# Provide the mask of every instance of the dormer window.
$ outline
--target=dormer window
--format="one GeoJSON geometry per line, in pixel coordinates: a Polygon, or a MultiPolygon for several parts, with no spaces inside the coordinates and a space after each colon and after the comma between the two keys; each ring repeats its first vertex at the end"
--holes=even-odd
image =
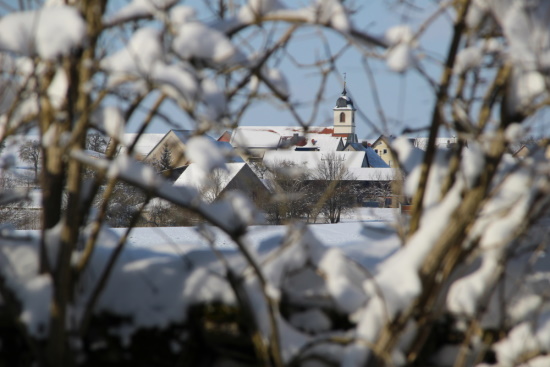
{"type": "Polygon", "coordinates": [[[345,123],[345,113],[343,112],[341,112],[339,117],[339,121],[342,123],[345,123]]]}

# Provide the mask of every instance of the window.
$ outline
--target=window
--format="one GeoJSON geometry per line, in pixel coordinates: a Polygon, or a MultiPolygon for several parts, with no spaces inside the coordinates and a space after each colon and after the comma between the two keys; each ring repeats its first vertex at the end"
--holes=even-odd
{"type": "Polygon", "coordinates": [[[387,149],[384,149],[383,152],[383,154],[387,154],[387,149]]]}
{"type": "Polygon", "coordinates": [[[340,113],[339,121],[342,123],[346,122],[345,121],[345,113],[343,112],[340,113]]]}
{"type": "Polygon", "coordinates": [[[378,149],[373,150],[376,151],[374,152],[378,154],[378,149]]]}

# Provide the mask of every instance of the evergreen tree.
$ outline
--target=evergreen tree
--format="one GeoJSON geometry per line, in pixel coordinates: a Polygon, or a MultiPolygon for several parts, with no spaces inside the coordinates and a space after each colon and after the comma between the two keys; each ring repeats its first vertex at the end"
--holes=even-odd
{"type": "Polygon", "coordinates": [[[160,172],[172,169],[172,154],[168,144],[165,143],[163,146],[163,149],[159,158],[154,161],[154,166],[158,172],[160,172]]]}

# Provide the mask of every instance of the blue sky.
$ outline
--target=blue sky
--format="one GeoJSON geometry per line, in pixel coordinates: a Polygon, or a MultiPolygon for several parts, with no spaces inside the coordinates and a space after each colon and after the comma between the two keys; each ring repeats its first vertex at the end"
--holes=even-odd
{"type": "MultiPolygon", "coordinates": [[[[362,54],[351,46],[336,63],[336,71],[330,75],[324,93],[325,99],[314,120],[313,125],[332,125],[332,108],[342,90],[343,72],[347,74],[347,90],[360,112],[356,117],[358,138],[363,139],[372,139],[378,137],[380,133],[399,135],[405,127],[416,129],[429,126],[434,94],[429,85],[417,72],[412,71],[399,75],[389,70],[382,59],[368,58],[369,65],[374,76],[376,88],[371,84],[364,66],[362,54]],[[387,124],[382,123],[382,118],[375,108],[374,97],[376,89],[382,107],[387,124]],[[373,123],[368,125],[367,120],[373,123]]],[[[432,2],[421,1],[422,6],[414,9],[397,6],[391,7],[394,1],[357,2],[359,11],[353,17],[355,26],[372,34],[383,35],[386,29],[399,24],[409,24],[414,32],[425,18],[434,12],[435,6],[432,2]]],[[[426,71],[435,79],[439,79],[440,67],[439,61],[443,60],[450,34],[451,24],[449,18],[443,15],[427,29],[421,38],[419,48],[424,56],[421,62],[426,71]]],[[[299,68],[288,61],[270,65],[280,68],[289,82],[293,101],[301,102],[304,106],[298,110],[303,119],[309,120],[311,112],[311,102],[319,84],[319,78],[313,71],[299,68]]],[[[254,104],[241,120],[241,125],[296,125],[296,121],[289,112],[281,109],[279,105],[264,101],[254,104]]],[[[292,46],[288,48],[288,53],[297,61],[306,64],[325,54],[325,48],[316,29],[312,28],[303,29],[294,35],[292,46]]],[[[326,31],[322,33],[327,39],[332,53],[341,50],[346,44],[346,40],[333,32],[326,31]]],[[[167,108],[171,119],[182,122],[182,128],[193,128],[183,113],[175,108],[167,108]]],[[[148,131],[162,133],[171,128],[157,119],[148,131]]],[[[199,7],[199,16],[201,12],[202,1],[186,1],[186,5],[199,7]]],[[[414,136],[426,136],[428,132],[419,132],[414,136]]]]}

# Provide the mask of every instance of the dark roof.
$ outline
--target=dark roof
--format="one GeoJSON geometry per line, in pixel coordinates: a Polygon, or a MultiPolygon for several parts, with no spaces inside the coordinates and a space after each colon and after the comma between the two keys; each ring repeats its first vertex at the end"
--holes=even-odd
{"type": "Polygon", "coordinates": [[[389,168],[388,164],[370,147],[366,147],[360,143],[353,142],[346,144],[346,147],[350,146],[356,151],[364,151],[366,156],[367,166],[371,168],[389,168]]]}

